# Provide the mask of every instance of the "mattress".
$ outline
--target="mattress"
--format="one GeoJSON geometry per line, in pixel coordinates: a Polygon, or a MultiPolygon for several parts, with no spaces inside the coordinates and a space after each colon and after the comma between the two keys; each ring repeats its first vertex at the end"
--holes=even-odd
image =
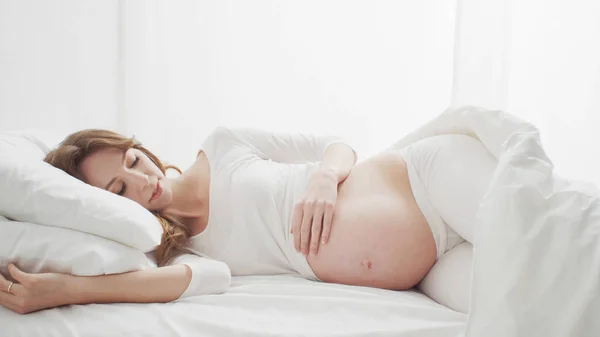
{"type": "Polygon", "coordinates": [[[225,294],[193,297],[170,303],[138,304],[96,304],[67,306],[20,316],[0,306],[0,336],[15,337],[54,336],[58,337],[109,336],[284,336],[382,336],[441,337],[456,336],[464,329],[467,316],[447,308],[416,291],[396,291],[316,282],[293,276],[258,276],[234,277],[229,291],[225,294]]]}

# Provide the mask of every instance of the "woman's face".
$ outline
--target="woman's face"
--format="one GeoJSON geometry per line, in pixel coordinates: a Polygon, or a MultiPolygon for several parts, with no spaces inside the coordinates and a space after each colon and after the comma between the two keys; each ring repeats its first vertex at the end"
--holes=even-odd
{"type": "Polygon", "coordinates": [[[172,192],[162,172],[142,151],[132,148],[123,153],[119,148],[105,148],[88,155],[81,163],[79,169],[85,182],[91,185],[128,198],[138,203],[150,211],[157,211],[167,207],[172,197],[172,192]]]}

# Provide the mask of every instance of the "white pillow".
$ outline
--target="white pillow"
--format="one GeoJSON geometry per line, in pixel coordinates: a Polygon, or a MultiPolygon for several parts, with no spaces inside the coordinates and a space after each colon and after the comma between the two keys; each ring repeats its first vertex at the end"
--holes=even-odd
{"type": "Polygon", "coordinates": [[[454,310],[465,313],[469,313],[469,305],[471,289],[471,277],[473,261],[473,248],[472,244],[468,242],[464,242],[442,255],[438,260],[430,271],[417,287],[420,291],[437,302],[454,310]]]}
{"type": "Polygon", "coordinates": [[[162,234],[162,227],[154,215],[133,201],[116,195],[105,190],[88,185],[42,161],[46,152],[58,145],[48,143],[59,138],[46,133],[39,137],[34,129],[20,132],[0,132],[0,214],[15,220],[71,229],[96,235],[113,240],[145,252],[153,250],[160,242],[162,234]]]}
{"type": "Polygon", "coordinates": [[[78,231],[9,220],[0,216],[0,272],[7,277],[8,273],[7,267],[9,263],[13,263],[27,273],[52,272],[64,273],[82,276],[89,276],[119,273],[143,269],[155,266],[154,262],[140,251],[106,239],[78,231]]]}

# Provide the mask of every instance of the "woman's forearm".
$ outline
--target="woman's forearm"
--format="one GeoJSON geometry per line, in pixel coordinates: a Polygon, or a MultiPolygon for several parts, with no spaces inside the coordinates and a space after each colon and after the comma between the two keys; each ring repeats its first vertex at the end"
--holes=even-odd
{"type": "Polygon", "coordinates": [[[70,285],[72,293],[73,304],[102,303],[115,303],[122,302],[135,303],[168,302],[178,299],[186,290],[192,278],[192,271],[187,265],[172,265],[164,267],[148,269],[120,274],[85,277],[73,277],[70,285]]]}
{"type": "Polygon", "coordinates": [[[320,165],[320,170],[331,172],[338,179],[338,183],[340,183],[346,179],[356,162],[356,156],[354,150],[344,143],[333,143],[327,147],[320,165]]]}

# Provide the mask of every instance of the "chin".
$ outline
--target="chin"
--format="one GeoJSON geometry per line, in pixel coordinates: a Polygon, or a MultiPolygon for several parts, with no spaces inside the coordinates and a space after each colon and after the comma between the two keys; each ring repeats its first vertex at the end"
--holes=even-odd
{"type": "Polygon", "coordinates": [[[164,210],[171,200],[171,194],[169,190],[165,189],[164,189],[162,194],[160,198],[151,204],[149,205],[148,209],[155,212],[164,210]]]}

